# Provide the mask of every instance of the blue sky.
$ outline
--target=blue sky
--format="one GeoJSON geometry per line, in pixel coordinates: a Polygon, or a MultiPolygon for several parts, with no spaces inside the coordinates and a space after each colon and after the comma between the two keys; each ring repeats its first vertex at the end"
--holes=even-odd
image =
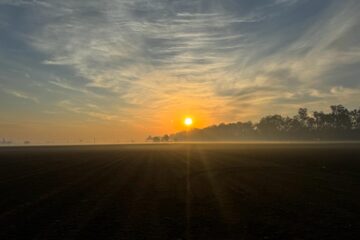
{"type": "Polygon", "coordinates": [[[36,140],[75,138],[89,138],[97,134],[106,141],[142,138],[148,134],[159,134],[180,130],[177,121],[186,115],[193,115],[200,127],[221,122],[256,120],[263,115],[274,113],[294,115],[297,108],[304,106],[312,110],[327,110],[329,105],[341,103],[350,108],[359,108],[360,90],[360,2],[356,0],[283,0],[129,0],[90,1],[0,0],[0,132],[4,137],[18,139],[32,138],[36,140]]]}

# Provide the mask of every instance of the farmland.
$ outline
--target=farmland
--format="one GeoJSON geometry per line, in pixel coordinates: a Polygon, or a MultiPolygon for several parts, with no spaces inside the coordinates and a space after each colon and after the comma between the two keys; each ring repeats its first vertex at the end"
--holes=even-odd
{"type": "Polygon", "coordinates": [[[354,143],[295,143],[291,144],[277,143],[194,143],[180,144],[161,144],[90,146],[48,146],[6,147],[0,148],[0,239],[355,239],[359,236],[360,202],[360,144],[354,143]]]}

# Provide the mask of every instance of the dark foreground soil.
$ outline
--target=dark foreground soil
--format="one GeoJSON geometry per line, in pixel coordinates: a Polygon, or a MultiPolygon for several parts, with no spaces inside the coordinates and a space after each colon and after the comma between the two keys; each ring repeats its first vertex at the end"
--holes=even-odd
{"type": "Polygon", "coordinates": [[[78,147],[46,147],[0,148],[0,239],[317,239],[360,239],[360,144],[234,144],[167,144],[159,145],[86,146],[78,147]]]}

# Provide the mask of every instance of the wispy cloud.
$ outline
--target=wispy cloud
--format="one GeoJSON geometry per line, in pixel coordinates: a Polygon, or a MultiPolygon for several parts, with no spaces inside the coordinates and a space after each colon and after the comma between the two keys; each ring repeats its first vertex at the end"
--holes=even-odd
{"type": "Polygon", "coordinates": [[[97,109],[94,110],[94,105],[89,104],[85,105],[76,105],[70,101],[68,100],[64,100],[59,102],[58,101],[58,106],[63,109],[70,112],[83,115],[89,116],[89,117],[107,121],[113,120],[117,118],[117,116],[101,111],[97,109]]]}
{"type": "Polygon", "coordinates": [[[17,98],[28,100],[29,100],[35,103],[39,103],[39,100],[35,97],[28,95],[28,94],[21,91],[10,89],[3,89],[4,92],[13,96],[17,98]]]}

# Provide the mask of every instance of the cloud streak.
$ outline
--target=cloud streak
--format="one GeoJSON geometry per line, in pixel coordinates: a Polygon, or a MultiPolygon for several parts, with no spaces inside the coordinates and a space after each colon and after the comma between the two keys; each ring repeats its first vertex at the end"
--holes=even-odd
{"type": "Polygon", "coordinates": [[[8,94],[17,98],[28,100],[29,100],[35,103],[39,103],[39,100],[35,97],[33,97],[29,95],[28,94],[17,90],[9,89],[3,89],[3,93],[4,92],[8,94]]]}

